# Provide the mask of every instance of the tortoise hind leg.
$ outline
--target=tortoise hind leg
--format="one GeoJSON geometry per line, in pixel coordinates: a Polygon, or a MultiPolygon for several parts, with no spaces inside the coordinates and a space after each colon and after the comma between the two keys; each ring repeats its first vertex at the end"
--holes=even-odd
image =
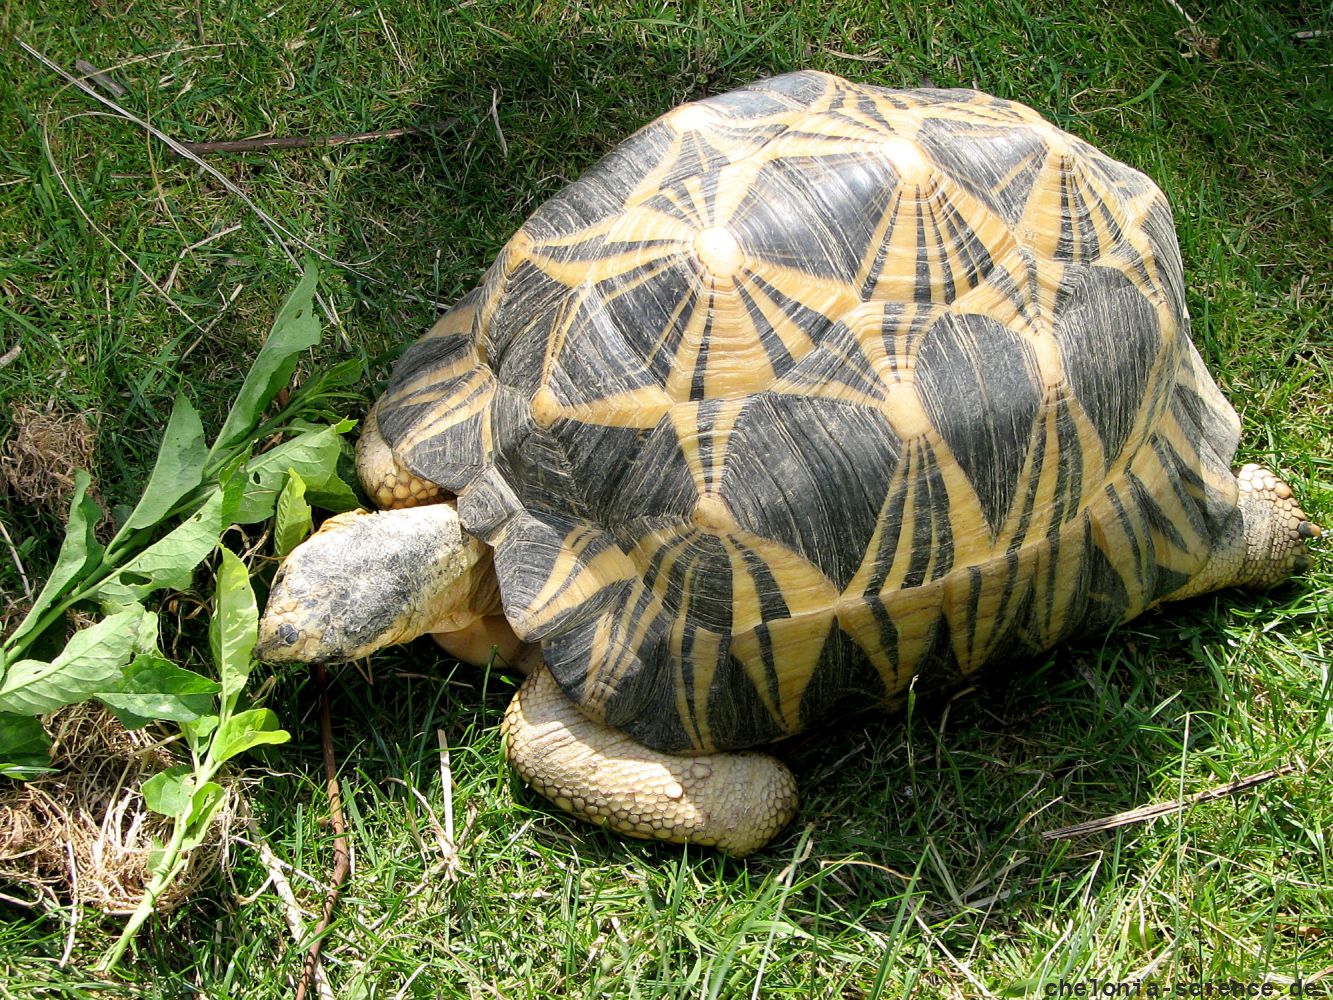
{"type": "Polygon", "coordinates": [[[1243,467],[1237,475],[1240,508],[1244,523],[1245,555],[1236,580],[1239,585],[1262,589],[1276,586],[1296,572],[1303,572],[1309,568],[1310,562],[1305,545],[1306,540],[1320,537],[1322,530],[1310,523],[1294,497],[1289,486],[1269,470],[1253,463],[1243,467]]]}
{"type": "Polygon", "coordinates": [[[1170,595],[1169,600],[1185,599],[1231,586],[1265,589],[1277,586],[1293,574],[1306,571],[1311,563],[1304,543],[1322,536],[1321,529],[1309,522],[1287,484],[1271,471],[1256,464],[1247,464],[1236,475],[1237,494],[1236,513],[1229,525],[1229,535],[1218,542],[1202,570],[1184,586],[1170,595]]]}
{"type": "Polygon", "coordinates": [[[529,676],[507,709],[503,727],[509,760],[528,784],[565,811],[629,836],[701,844],[740,856],[761,847],[793,817],[797,804],[795,781],[786,767],[769,755],[753,752],[679,756],[657,752],[635,742],[628,734],[585,718],[565,694],[544,666],[529,676]]]}

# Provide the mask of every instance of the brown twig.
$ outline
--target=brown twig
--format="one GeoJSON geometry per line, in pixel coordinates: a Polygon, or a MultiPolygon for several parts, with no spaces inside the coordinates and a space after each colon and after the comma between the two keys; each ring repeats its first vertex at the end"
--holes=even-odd
{"type": "Polygon", "coordinates": [[[325,933],[330,925],[341,888],[350,871],[350,859],[346,844],[346,829],[332,741],[332,734],[326,674],[322,665],[316,663],[312,669],[320,695],[320,725],[327,794],[329,799],[331,824],[334,832],[333,846],[335,862],[328,893],[325,898],[321,916],[313,931],[314,938],[307,953],[295,1000],[303,1000],[315,975],[325,933]]]}
{"type": "MultiPolygon", "coordinates": [[[[283,913],[294,941],[298,944],[306,939],[306,928],[300,906],[279,861],[252,817],[248,824],[251,837],[250,844],[257,852],[268,874],[268,879],[282,904],[283,913]]],[[[332,1000],[333,993],[321,968],[316,967],[314,981],[321,1000],[332,1000]]]]}
{"type": "Polygon", "coordinates": [[[1269,781],[1299,771],[1299,766],[1293,762],[1276,768],[1207,789],[1173,802],[1142,806],[1106,817],[1043,832],[1042,839],[1049,841],[1077,836],[1146,821],[1181,811],[1197,804],[1222,798],[1254,788],[1269,781]]]}
{"type": "Polygon", "coordinates": [[[180,145],[190,152],[199,155],[214,153],[242,153],[317,147],[329,147],[354,143],[428,133],[445,129],[453,125],[456,120],[448,119],[424,127],[403,127],[356,133],[335,134],[315,137],[291,136],[220,141],[198,142],[181,141],[180,145]]]}

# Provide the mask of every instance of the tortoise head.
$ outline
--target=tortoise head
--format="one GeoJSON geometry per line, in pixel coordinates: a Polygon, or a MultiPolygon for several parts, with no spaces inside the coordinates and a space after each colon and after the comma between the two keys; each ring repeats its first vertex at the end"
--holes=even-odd
{"type": "Polygon", "coordinates": [[[274,580],[259,631],[256,655],[267,662],[335,662],[358,658],[385,646],[404,642],[428,632],[458,630],[490,611],[486,582],[494,576],[486,546],[462,530],[456,512],[448,503],[370,513],[360,510],[334,516],[289,555],[274,580]]]}
{"type": "Polygon", "coordinates": [[[1294,497],[1291,488],[1271,471],[1254,464],[1247,464],[1236,474],[1239,491],[1238,506],[1242,515],[1245,547],[1243,561],[1235,582],[1239,585],[1263,589],[1278,585],[1293,574],[1307,571],[1311,564],[1305,542],[1322,536],[1321,529],[1310,522],[1294,497]]]}

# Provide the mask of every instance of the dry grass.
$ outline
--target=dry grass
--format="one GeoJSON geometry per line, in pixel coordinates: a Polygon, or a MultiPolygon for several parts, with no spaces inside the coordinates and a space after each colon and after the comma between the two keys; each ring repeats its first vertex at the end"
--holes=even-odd
{"type": "MultiPolygon", "coordinates": [[[[148,811],[138,790],[144,780],[176,762],[148,730],[128,732],[112,714],[95,703],[82,703],[50,715],[43,721],[54,742],[52,764],[58,772],[26,783],[7,784],[0,791],[0,879],[32,891],[25,904],[54,910],[72,902],[108,913],[125,913],[135,908],[149,879],[149,857],[155,843],[169,839],[172,820],[148,811]]],[[[220,864],[226,841],[224,833],[236,818],[241,797],[233,791],[209,842],[189,855],[187,867],[157,902],[160,911],[169,911],[189,896],[203,878],[220,864]]]]}
{"type": "Polygon", "coordinates": [[[15,430],[0,452],[0,490],[11,494],[21,503],[63,514],[74,484],[74,472],[79,469],[91,470],[98,436],[85,416],[60,407],[53,401],[43,408],[27,402],[18,403],[11,414],[15,430]]]}

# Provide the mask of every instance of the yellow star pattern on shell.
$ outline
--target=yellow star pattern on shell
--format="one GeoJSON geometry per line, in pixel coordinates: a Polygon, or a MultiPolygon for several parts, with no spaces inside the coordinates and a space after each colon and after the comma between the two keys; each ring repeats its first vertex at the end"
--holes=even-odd
{"type": "Polygon", "coordinates": [[[915,675],[931,690],[1015,650],[1043,650],[1073,631],[1132,617],[1198,571],[1229,490],[1237,423],[1189,344],[1178,253],[1165,200],[1147,178],[1050,125],[1026,107],[968,91],[887,91],[803,72],[678,108],[639,133],[527,221],[478,288],[403,357],[378,417],[384,437],[416,475],[459,493],[463,521],[492,544],[507,612],[519,635],[537,641],[562,688],[589,714],[658,749],[707,751],[752,745],[789,734],[851,702],[897,702],[915,675]]]}

